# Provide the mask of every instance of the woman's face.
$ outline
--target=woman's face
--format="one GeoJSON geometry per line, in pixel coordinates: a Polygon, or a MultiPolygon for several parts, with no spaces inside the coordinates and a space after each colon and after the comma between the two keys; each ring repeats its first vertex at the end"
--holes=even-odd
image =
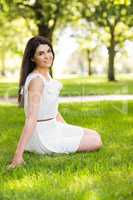
{"type": "Polygon", "coordinates": [[[34,56],[32,59],[32,62],[33,60],[36,64],[36,67],[46,67],[48,68],[52,65],[53,61],[53,54],[51,48],[46,44],[40,44],[36,49],[34,56]]]}

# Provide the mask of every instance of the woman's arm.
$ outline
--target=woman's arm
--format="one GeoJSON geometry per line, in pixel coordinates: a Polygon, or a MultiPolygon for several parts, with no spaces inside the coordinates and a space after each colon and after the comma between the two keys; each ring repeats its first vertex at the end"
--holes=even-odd
{"type": "Polygon", "coordinates": [[[62,123],[66,123],[66,122],[60,113],[59,111],[56,117],[56,120],[62,122],[62,123]]]}
{"type": "Polygon", "coordinates": [[[18,165],[22,164],[24,162],[23,158],[23,154],[25,146],[27,143],[36,125],[36,124],[38,113],[40,102],[42,92],[43,88],[43,83],[41,79],[37,77],[37,78],[31,80],[29,85],[28,92],[28,115],[26,121],[25,119],[25,124],[21,135],[19,140],[15,154],[11,164],[7,167],[9,168],[13,168],[17,166],[18,165]]]}

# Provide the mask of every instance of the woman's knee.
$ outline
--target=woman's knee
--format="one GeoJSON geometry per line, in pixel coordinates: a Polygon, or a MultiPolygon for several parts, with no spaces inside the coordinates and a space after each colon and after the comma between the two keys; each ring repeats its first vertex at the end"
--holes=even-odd
{"type": "Polygon", "coordinates": [[[102,147],[103,143],[102,145],[102,140],[100,134],[96,132],[97,136],[97,147],[98,149],[102,147]]]}

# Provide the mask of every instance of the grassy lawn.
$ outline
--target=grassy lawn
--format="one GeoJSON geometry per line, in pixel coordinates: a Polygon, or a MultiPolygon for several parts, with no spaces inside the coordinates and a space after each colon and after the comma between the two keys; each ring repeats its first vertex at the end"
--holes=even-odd
{"type": "MultiPolygon", "coordinates": [[[[61,92],[61,96],[80,96],[85,95],[112,94],[133,94],[133,76],[125,75],[119,75],[117,78],[118,81],[114,82],[108,82],[105,76],[97,76],[95,75],[90,78],[91,77],[81,77],[65,79],[60,79],[60,80],[63,84],[63,88],[61,92]]],[[[17,96],[18,84],[15,80],[14,82],[6,79],[1,79],[0,82],[0,96],[8,96],[6,95],[13,96],[17,96]]]]}
{"type": "Polygon", "coordinates": [[[5,200],[62,200],[132,200],[133,194],[133,124],[133,119],[132,115],[133,111],[133,101],[128,101],[124,110],[122,112],[122,102],[105,102],[64,104],[60,104],[59,109],[67,122],[73,124],[94,129],[98,131],[101,134],[103,142],[103,146],[100,151],[92,152],[72,153],[68,155],[63,154],[41,155],[25,152],[24,157],[27,163],[26,165],[13,171],[6,172],[5,168],[14,153],[24,122],[24,113],[22,108],[18,108],[12,105],[0,105],[0,132],[1,136],[0,145],[0,199],[5,200]]]}

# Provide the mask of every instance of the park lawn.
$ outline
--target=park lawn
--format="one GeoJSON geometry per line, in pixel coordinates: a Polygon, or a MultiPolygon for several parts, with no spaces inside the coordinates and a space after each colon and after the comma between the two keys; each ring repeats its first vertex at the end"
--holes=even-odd
{"type": "MultiPolygon", "coordinates": [[[[94,75],[91,77],[82,77],[80,76],[75,78],[63,79],[57,79],[63,83],[63,87],[61,91],[61,96],[80,96],[85,95],[83,96],[90,95],[96,95],[115,94],[133,94],[133,76],[125,75],[119,75],[117,78],[118,81],[114,82],[108,82],[105,76],[102,76],[94,75]]],[[[2,97],[7,96],[12,97],[17,95],[18,87],[18,82],[5,79],[1,79],[0,82],[0,97],[2,97]]]]}
{"type": "Polygon", "coordinates": [[[39,155],[32,153],[24,152],[24,158],[27,164],[12,171],[6,171],[5,168],[11,159],[15,150],[24,122],[24,114],[23,109],[12,105],[0,105],[0,132],[1,136],[0,145],[0,199],[5,200],[66,200],[127,200],[132,200],[133,194],[133,139],[133,119],[132,115],[133,111],[133,101],[126,102],[126,106],[121,101],[115,102],[105,102],[77,103],[64,104],[60,104],[59,109],[67,122],[71,124],[79,125],[83,127],[95,129],[100,133],[103,141],[103,146],[99,151],[91,152],[70,153],[69,155],[65,154],[39,155]]]}

